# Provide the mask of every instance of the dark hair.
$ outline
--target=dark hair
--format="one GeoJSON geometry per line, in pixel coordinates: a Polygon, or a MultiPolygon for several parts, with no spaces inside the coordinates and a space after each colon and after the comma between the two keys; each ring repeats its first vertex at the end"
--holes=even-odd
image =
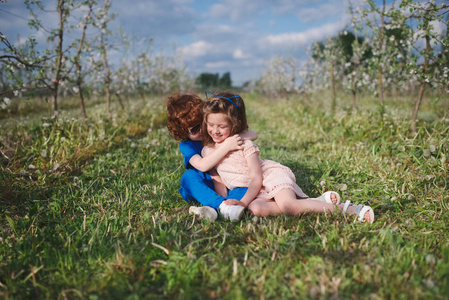
{"type": "MultiPolygon", "coordinates": [[[[202,132],[207,133],[207,124],[206,124],[208,115],[214,113],[222,113],[226,115],[228,121],[231,125],[231,130],[230,134],[232,135],[243,132],[248,129],[245,107],[243,99],[238,95],[230,92],[224,91],[216,94],[216,96],[221,96],[219,97],[214,97],[205,102],[203,109],[204,119],[202,127],[202,132]],[[233,102],[239,106],[237,107],[230,101],[226,99],[234,96],[238,96],[238,98],[232,98],[233,102]],[[225,98],[220,98],[221,97],[225,97],[225,98]]],[[[210,146],[214,144],[214,142],[208,134],[203,134],[203,144],[206,146],[210,146]]]]}
{"type": "Polygon", "coordinates": [[[169,96],[166,104],[167,110],[167,128],[175,139],[180,140],[187,140],[189,135],[188,128],[203,123],[203,100],[197,95],[190,93],[174,93],[169,96]]]}

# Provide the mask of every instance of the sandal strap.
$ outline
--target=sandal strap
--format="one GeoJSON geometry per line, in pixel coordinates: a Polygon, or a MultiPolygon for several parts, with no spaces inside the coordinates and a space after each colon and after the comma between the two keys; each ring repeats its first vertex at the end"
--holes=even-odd
{"type": "Polygon", "coordinates": [[[345,213],[347,212],[347,209],[350,208],[348,207],[352,205],[350,201],[348,200],[347,200],[344,205],[342,212],[345,213]]]}
{"type": "Polygon", "coordinates": [[[365,205],[359,204],[355,207],[355,213],[358,215],[360,215],[360,213],[362,210],[364,206],[365,205]]]}

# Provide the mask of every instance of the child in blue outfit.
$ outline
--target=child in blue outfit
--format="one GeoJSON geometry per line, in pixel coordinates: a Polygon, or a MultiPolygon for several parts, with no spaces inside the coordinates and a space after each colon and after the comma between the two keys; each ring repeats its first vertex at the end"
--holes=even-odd
{"type": "Polygon", "coordinates": [[[238,204],[240,199],[245,195],[247,188],[245,187],[229,190],[226,195],[220,195],[215,192],[214,187],[214,180],[218,175],[215,171],[211,171],[211,174],[207,173],[227,154],[231,151],[242,149],[242,138],[247,138],[253,140],[257,138],[256,132],[248,131],[239,135],[235,135],[227,139],[224,145],[206,157],[201,157],[202,145],[202,136],[201,127],[203,120],[203,101],[197,95],[188,93],[170,95],[167,102],[167,118],[168,122],[167,126],[174,139],[181,140],[179,148],[184,158],[184,163],[186,170],[181,178],[181,187],[179,191],[182,197],[188,202],[197,201],[203,205],[203,207],[190,207],[189,211],[211,220],[215,220],[217,216],[216,210],[218,210],[223,217],[232,221],[239,220],[243,213],[244,207],[240,205],[230,205],[223,203],[228,199],[232,199],[232,204],[238,204]]]}

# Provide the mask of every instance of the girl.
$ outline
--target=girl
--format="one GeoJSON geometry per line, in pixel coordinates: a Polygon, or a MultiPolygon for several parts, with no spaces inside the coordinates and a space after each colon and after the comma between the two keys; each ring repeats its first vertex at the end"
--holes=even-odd
{"type": "MultiPolygon", "coordinates": [[[[334,198],[338,195],[333,195],[331,204],[318,198],[309,198],[295,182],[295,177],[290,169],[276,162],[259,158],[260,150],[253,142],[247,140],[243,141],[243,149],[229,153],[215,167],[222,181],[227,188],[248,187],[247,191],[238,204],[246,207],[255,215],[265,216],[282,213],[290,215],[298,215],[309,212],[321,213],[332,212],[337,208],[346,213],[358,215],[360,221],[367,221],[371,223],[374,221],[374,214],[371,207],[362,205],[354,206],[348,200],[343,206],[334,198]]],[[[205,95],[212,94],[212,98],[204,104],[204,113],[203,132],[207,132],[203,141],[205,146],[203,150],[203,157],[220,149],[229,137],[248,129],[244,102],[241,97],[232,93],[224,92],[215,95],[207,91],[205,95]]],[[[227,200],[226,204],[237,204],[232,200],[227,200]]]]}
{"type": "Polygon", "coordinates": [[[246,192],[247,188],[238,188],[228,192],[227,198],[219,195],[214,191],[212,177],[207,172],[227,154],[228,152],[242,148],[242,138],[247,138],[256,139],[258,135],[254,132],[248,131],[239,135],[233,135],[224,143],[220,150],[213,153],[206,158],[201,157],[201,151],[203,147],[201,142],[202,138],[201,126],[203,119],[203,102],[196,94],[185,93],[181,94],[177,93],[169,96],[167,103],[167,126],[170,132],[175,139],[180,140],[179,148],[184,158],[184,163],[186,170],[181,178],[181,187],[179,191],[183,198],[188,202],[195,200],[201,203],[205,207],[190,207],[189,213],[194,213],[213,221],[216,219],[217,215],[215,209],[218,209],[223,217],[232,221],[239,220],[243,213],[244,207],[240,206],[221,204],[225,199],[233,199],[232,203],[237,203],[246,192]]]}

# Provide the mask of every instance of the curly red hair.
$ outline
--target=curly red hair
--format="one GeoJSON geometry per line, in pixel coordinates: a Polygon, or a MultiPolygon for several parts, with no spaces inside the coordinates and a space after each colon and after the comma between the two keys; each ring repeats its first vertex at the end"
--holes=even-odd
{"type": "Polygon", "coordinates": [[[189,128],[202,123],[203,119],[203,100],[197,95],[190,93],[174,93],[169,96],[167,102],[167,128],[175,139],[180,140],[188,140],[189,128]]]}

